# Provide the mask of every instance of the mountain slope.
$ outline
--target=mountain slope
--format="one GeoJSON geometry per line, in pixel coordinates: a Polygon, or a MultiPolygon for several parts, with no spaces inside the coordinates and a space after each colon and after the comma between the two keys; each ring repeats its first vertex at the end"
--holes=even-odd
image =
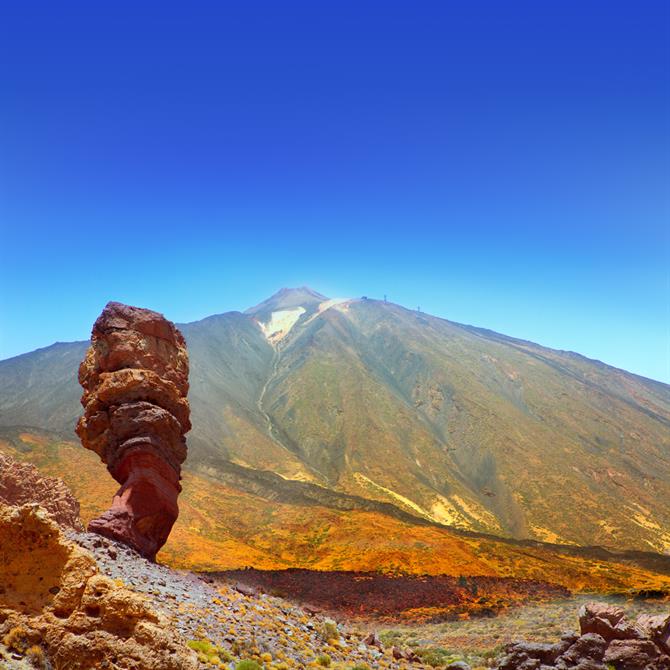
{"type": "Polygon", "coordinates": [[[79,400],[81,396],[81,388],[78,383],[78,368],[88,346],[88,342],[74,342],[72,343],[60,343],[0,362],[0,425],[27,425],[44,428],[70,435],[74,435],[74,426],[81,412],[79,400]]]}
{"type": "MultiPolygon", "coordinates": [[[[256,492],[240,490],[239,480],[228,484],[200,473],[185,470],[179,518],[159,559],[175,567],[206,571],[244,568],[275,569],[298,567],[322,570],[338,570],[462,576],[509,577],[555,583],[573,590],[632,593],[641,590],[670,591],[670,558],[654,554],[611,552],[603,549],[548,545],[535,542],[507,540],[448,528],[383,508],[380,504],[369,503],[356,507],[356,500],[335,499],[328,507],[307,489],[287,496],[278,488],[260,486],[256,492]]],[[[0,451],[38,467],[43,474],[62,477],[81,503],[81,514],[85,523],[105,510],[117,484],[109,477],[101,477],[101,467],[95,455],[76,444],[49,434],[23,432],[11,429],[0,429],[0,451]]],[[[305,484],[284,482],[289,488],[305,484]]]]}
{"type": "MultiPolygon", "coordinates": [[[[237,490],[290,504],[306,496],[325,510],[354,506],[401,518],[517,538],[660,551],[670,550],[670,388],[569,352],[557,351],[474,327],[465,326],[375,300],[331,300],[305,287],[283,290],[243,314],[235,311],[180,326],[188,343],[191,360],[191,400],[194,429],[189,435],[188,469],[202,477],[231,486],[237,490]]],[[[76,368],[85,348],[85,343],[62,344],[0,362],[0,426],[32,426],[68,435],[79,411],[76,368]]]]}

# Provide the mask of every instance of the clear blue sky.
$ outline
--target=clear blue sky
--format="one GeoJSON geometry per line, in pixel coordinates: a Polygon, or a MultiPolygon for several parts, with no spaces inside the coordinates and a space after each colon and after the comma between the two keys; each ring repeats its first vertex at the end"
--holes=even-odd
{"type": "Polygon", "coordinates": [[[84,339],[106,300],[115,299],[160,310],[178,322],[255,304],[282,286],[307,284],[332,296],[380,296],[445,317],[581,353],[653,378],[670,382],[670,221],[670,4],[666,2],[553,2],[290,2],[87,2],[3,3],[0,13],[0,359],[61,340],[84,339]]]}

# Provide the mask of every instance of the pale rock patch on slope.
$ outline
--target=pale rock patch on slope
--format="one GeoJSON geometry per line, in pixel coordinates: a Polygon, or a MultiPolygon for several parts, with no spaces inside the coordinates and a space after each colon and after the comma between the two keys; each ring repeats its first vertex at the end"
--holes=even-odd
{"type": "Polygon", "coordinates": [[[333,298],[320,303],[317,310],[305,323],[305,325],[309,324],[316,318],[331,308],[336,308],[342,312],[346,312],[349,306],[354,300],[350,298],[333,298]]]}
{"type": "Polygon", "coordinates": [[[664,553],[670,551],[670,533],[664,531],[660,525],[655,521],[651,515],[651,511],[638,503],[632,502],[631,505],[627,505],[626,509],[630,510],[632,521],[644,530],[649,531],[653,538],[645,538],[644,541],[656,551],[664,553]]]}
{"type": "Polygon", "coordinates": [[[361,487],[371,489],[384,496],[391,499],[394,503],[399,503],[403,506],[409,508],[420,515],[427,518],[431,518],[430,514],[424,509],[413,501],[381,485],[359,472],[354,472],[353,476],[355,480],[361,487]]]}
{"type": "Polygon", "coordinates": [[[555,544],[576,544],[564,539],[556,533],[548,529],[538,525],[530,524],[530,530],[534,539],[539,539],[540,541],[555,544]]]}
{"type": "Polygon", "coordinates": [[[445,523],[440,517],[444,510],[454,510],[457,518],[454,522],[446,522],[449,525],[461,526],[472,529],[474,528],[473,520],[491,531],[503,531],[496,517],[482,506],[472,500],[467,501],[459,495],[453,495],[448,498],[438,495],[437,501],[431,508],[432,515],[439,521],[445,523]]]}
{"type": "Polygon", "coordinates": [[[259,322],[260,328],[270,343],[274,345],[287,335],[301,316],[306,310],[302,307],[297,307],[293,309],[272,312],[269,322],[263,323],[259,322]]]}
{"type": "Polygon", "coordinates": [[[318,308],[318,313],[322,313],[327,310],[333,307],[339,306],[351,302],[351,298],[333,298],[328,300],[321,303],[318,308]]]}
{"type": "Polygon", "coordinates": [[[469,503],[459,496],[454,495],[450,498],[438,495],[431,506],[429,511],[410,499],[388,488],[381,485],[359,472],[353,473],[354,478],[359,485],[380,494],[401,507],[408,508],[421,516],[441,524],[468,529],[474,529],[476,525],[473,520],[493,530],[501,530],[500,526],[495,517],[483,508],[470,501],[469,503]]]}

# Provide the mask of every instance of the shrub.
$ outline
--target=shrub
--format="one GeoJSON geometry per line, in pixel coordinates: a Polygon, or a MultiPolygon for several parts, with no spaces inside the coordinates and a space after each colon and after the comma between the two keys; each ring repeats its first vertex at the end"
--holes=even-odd
{"type": "Polygon", "coordinates": [[[336,624],[331,622],[323,622],[319,628],[318,632],[320,636],[326,643],[339,638],[339,631],[336,624]]]}
{"type": "Polygon", "coordinates": [[[262,670],[261,666],[255,661],[251,660],[242,660],[236,664],[236,670],[262,670]]]}
{"type": "Polygon", "coordinates": [[[444,666],[449,660],[450,653],[445,649],[438,647],[427,647],[425,648],[416,648],[414,651],[424,664],[429,665],[433,667],[444,666]]]}
{"type": "Polygon", "coordinates": [[[22,654],[25,652],[29,645],[28,634],[26,630],[21,626],[17,626],[13,628],[4,636],[3,641],[8,648],[22,654]]]}
{"type": "Polygon", "coordinates": [[[401,640],[403,636],[403,633],[397,630],[387,630],[380,632],[379,636],[382,642],[386,646],[390,646],[394,644],[398,644],[401,640]]]}
{"type": "Polygon", "coordinates": [[[197,653],[198,658],[201,663],[210,664],[219,664],[231,661],[233,656],[225,649],[217,646],[205,639],[199,640],[190,640],[186,644],[197,653]]]}
{"type": "Polygon", "coordinates": [[[26,650],[26,656],[30,663],[36,668],[40,670],[44,670],[46,665],[46,661],[44,653],[42,649],[39,645],[34,645],[26,650]]]}
{"type": "Polygon", "coordinates": [[[329,655],[325,654],[320,654],[322,655],[317,656],[316,661],[320,666],[325,667],[329,667],[331,664],[331,659],[329,655]]]}

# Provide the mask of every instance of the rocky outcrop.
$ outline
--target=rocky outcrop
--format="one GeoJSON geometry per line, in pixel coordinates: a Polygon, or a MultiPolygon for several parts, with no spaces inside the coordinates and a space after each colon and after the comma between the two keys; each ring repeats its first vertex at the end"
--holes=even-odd
{"type": "Polygon", "coordinates": [[[506,654],[498,662],[497,669],[502,670],[549,670],[549,668],[591,670],[670,670],[670,614],[653,616],[643,615],[635,622],[629,621],[620,607],[599,603],[588,603],[580,608],[579,617],[581,635],[568,633],[555,644],[545,644],[514,642],[506,647],[506,654]]]}
{"type": "Polygon", "coordinates": [[[95,559],[87,552],[65,539],[59,527],[41,507],[34,505],[11,507],[0,504],[0,637],[10,649],[20,654],[27,653],[46,659],[54,670],[139,670],[196,670],[197,662],[194,654],[174,632],[163,615],[153,611],[144,597],[99,573],[95,559]]]}
{"type": "Polygon", "coordinates": [[[188,356],[184,339],[178,329],[161,315],[152,311],[110,301],[94,324],[91,345],[79,369],[79,380],[84,390],[82,402],[85,412],[77,424],[77,432],[84,447],[97,453],[121,487],[114,497],[111,509],[89,523],[89,530],[128,544],[145,557],[154,560],[157,552],[164,544],[178,515],[177,497],[180,491],[180,471],[187,452],[184,434],[190,430],[188,391],[188,356]]]}
{"type": "Polygon", "coordinates": [[[18,462],[7,455],[0,453],[0,503],[12,506],[18,506],[29,503],[36,503],[41,505],[59,525],[77,530],[84,530],[80,518],[80,505],[63,481],[59,479],[42,475],[32,464],[18,462]]]}

